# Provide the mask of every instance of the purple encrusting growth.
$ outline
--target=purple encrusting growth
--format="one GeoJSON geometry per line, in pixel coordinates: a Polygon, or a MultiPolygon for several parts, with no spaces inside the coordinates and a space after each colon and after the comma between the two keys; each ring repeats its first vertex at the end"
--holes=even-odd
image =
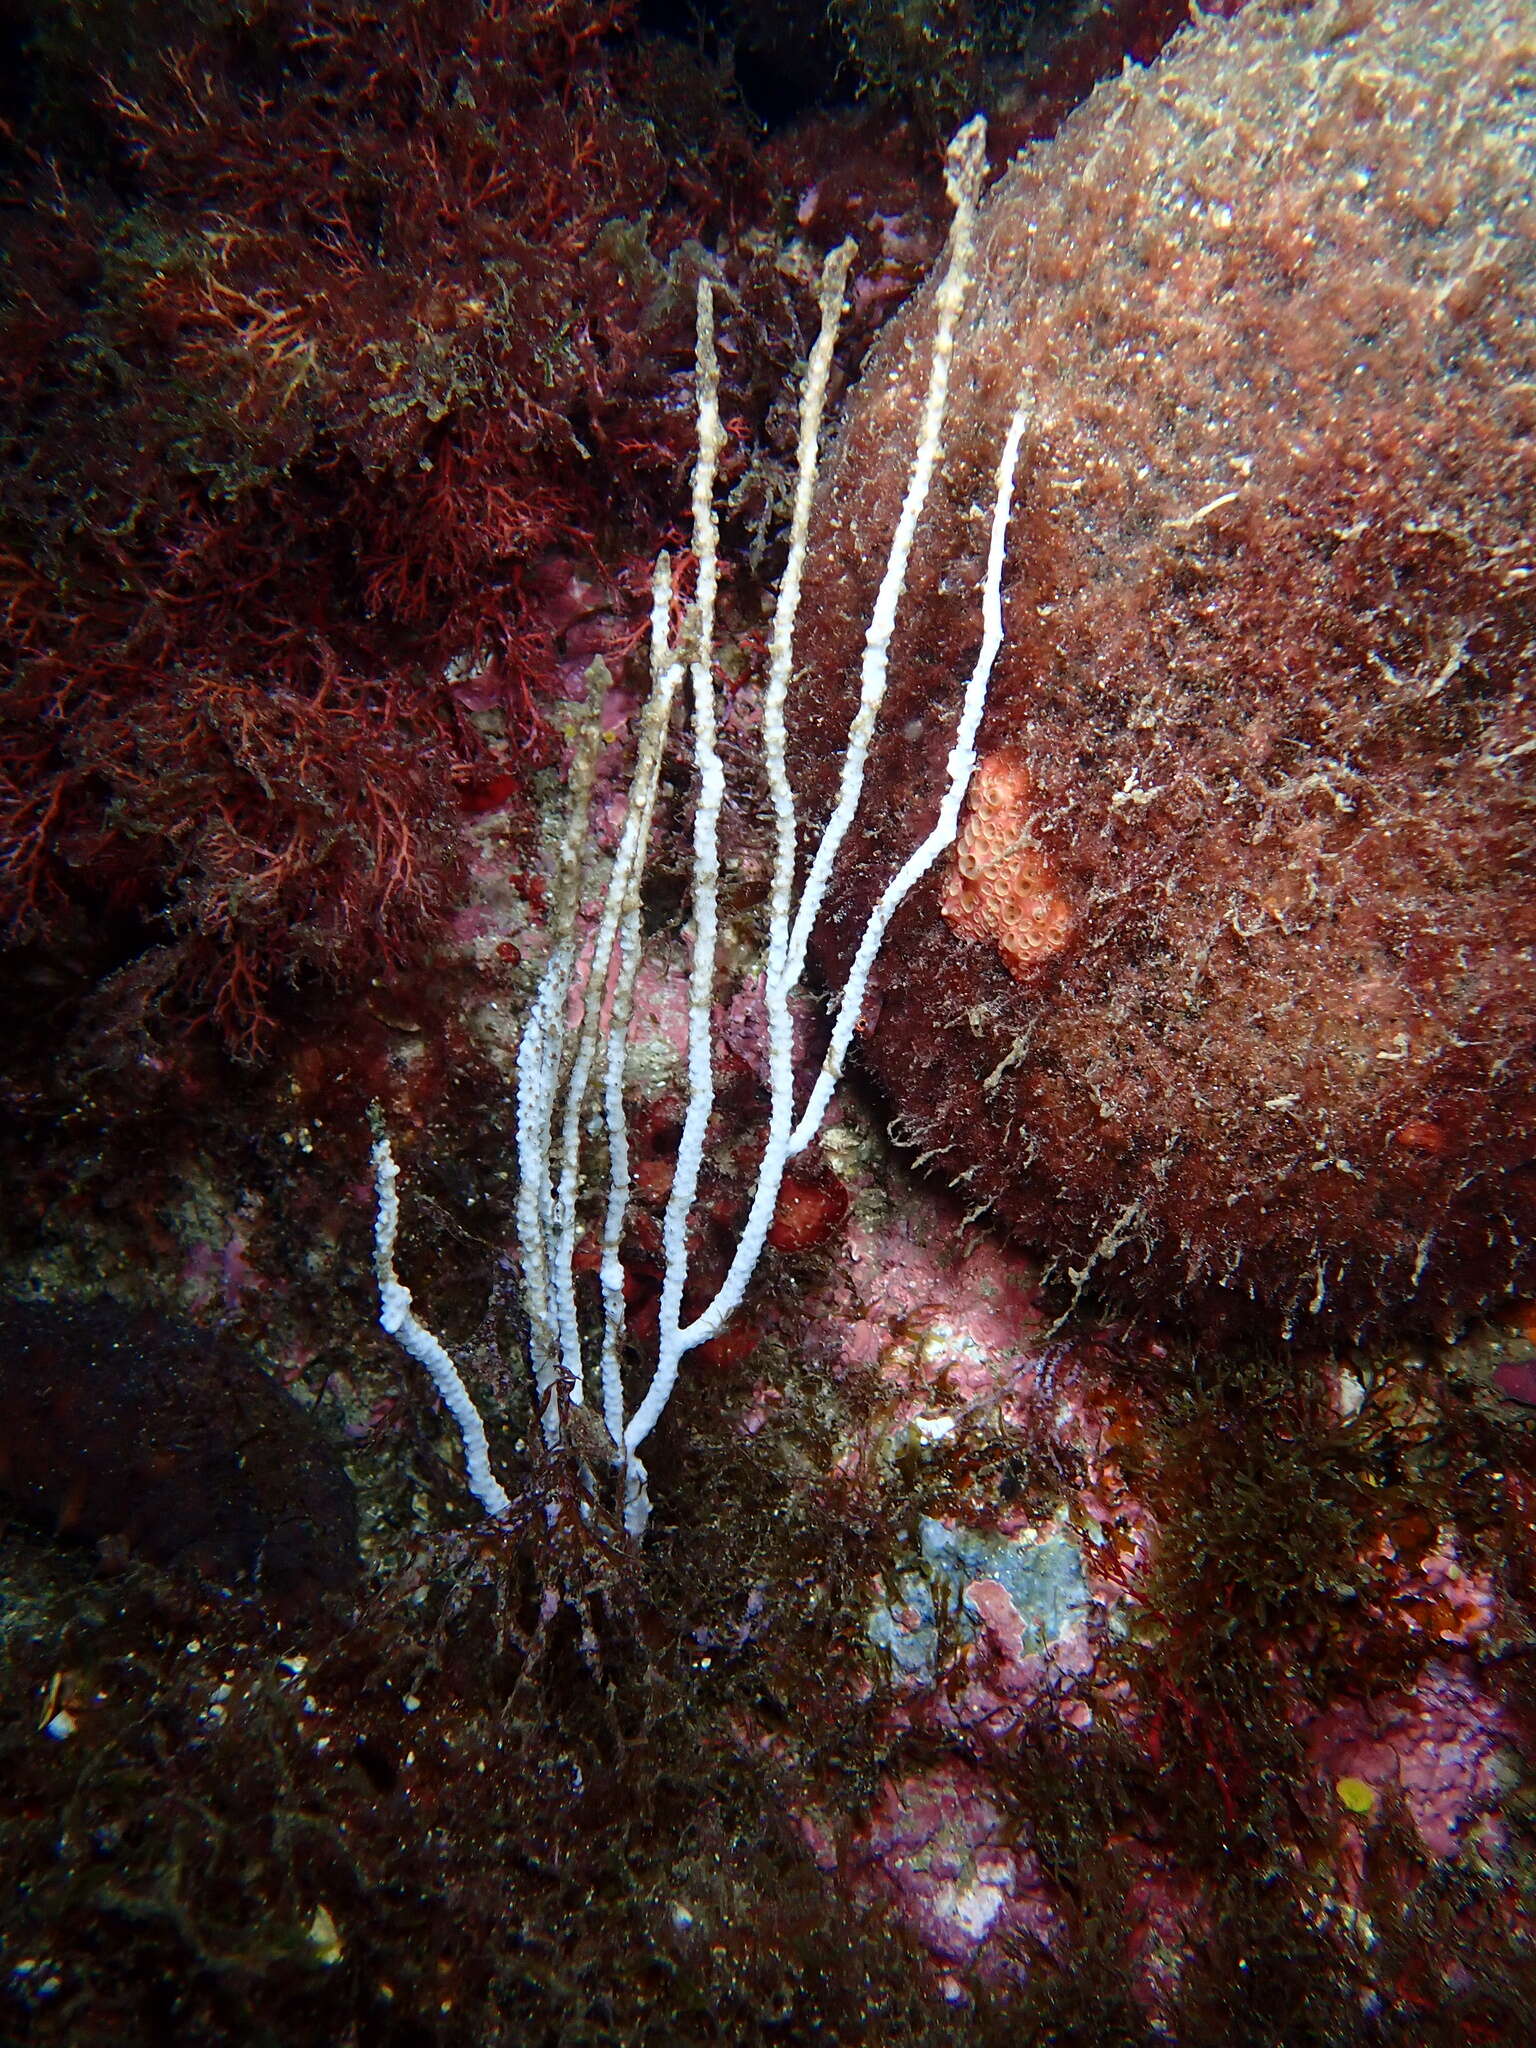
{"type": "MultiPolygon", "coordinates": [[[[1535,119],[1529,10],[1508,0],[1413,6],[1360,1],[1300,12],[1262,3],[1187,31],[1152,73],[1126,72],[1006,173],[982,216],[975,314],[958,347],[946,469],[921,531],[857,839],[821,939],[821,965],[835,987],[867,905],[938,797],[959,687],[972,655],[986,476],[1019,397],[1033,406],[1010,547],[1007,636],[979,746],[1033,792],[1020,847],[1070,907],[1066,940],[1034,963],[945,916],[952,859],[904,907],[876,980],[867,1055],[905,1138],[985,1209],[1052,1252],[1068,1281],[1220,1321],[1347,1331],[1449,1320],[1533,1280],[1536,1198],[1530,1155],[1536,944],[1531,766],[1536,387],[1535,119]]],[[[858,392],[820,502],[796,731],[798,770],[825,804],[859,669],[853,640],[900,490],[932,312],[927,296],[886,333],[858,392]]]]}

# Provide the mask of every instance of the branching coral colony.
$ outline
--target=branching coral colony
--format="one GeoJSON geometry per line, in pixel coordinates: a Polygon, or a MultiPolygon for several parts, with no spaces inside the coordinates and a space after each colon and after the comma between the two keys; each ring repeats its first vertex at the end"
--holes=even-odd
{"type": "MultiPolygon", "coordinates": [[[[836,802],[797,890],[797,809],[786,771],[784,712],[828,381],[853,244],[829,256],[821,278],[821,328],[807,368],[799,417],[797,482],[785,569],[774,612],[762,721],[764,762],[775,827],[763,1001],[769,1056],[769,1121],[757,1180],[733,1259],[712,1301],[685,1323],[689,1231],[714,1097],[711,1016],[716,981],[718,827],[726,780],[716,741],[713,646],[718,561],[714,485],[721,444],[711,286],[701,279],[697,305],[697,449],[692,498],[696,586],[679,637],[671,638],[671,562],[661,555],[653,579],[650,695],[641,715],[625,814],[591,941],[577,937],[591,792],[600,737],[598,680],[572,765],[570,806],[552,888],[551,949],[522,1032],[516,1070],[517,1228],[532,1370],[544,1437],[551,1450],[573,1443],[572,1414],[589,1403],[589,1377],[576,1290],[585,1131],[593,1124],[606,1154],[606,1190],[599,1205],[601,1326],[596,1375],[628,1533],[642,1535],[651,1509],[640,1449],[668,1404],[684,1357],[719,1333],[742,1300],[762,1252],[788,1162],[817,1136],[857,1025],[871,968],[898,904],[951,844],[975,764],[975,739],[1003,632],[1001,589],[1011,497],[1026,412],[1013,413],[998,467],[982,596],[982,641],[965,691],[935,824],[879,895],[834,1008],[828,1049],[805,1105],[795,1108],[792,1004],[830,874],[859,803],[869,742],[884,698],[888,658],[914,540],[940,455],[955,334],[969,283],[976,209],[986,168],[984,123],[978,116],[958,133],[947,152],[946,185],[954,215],[939,284],[927,385],[905,492],[864,639],[859,704],[848,733],[836,802]],[[623,1072],[640,952],[640,899],[664,749],[685,673],[691,694],[695,785],[686,1108],[662,1231],[663,1267],[657,1359],[645,1396],[627,1413],[621,1366],[625,1335],[621,1245],[631,1192],[623,1072]]],[[[471,1487],[492,1516],[506,1512],[511,1500],[491,1470],[483,1422],[447,1350],[413,1314],[410,1294],[394,1273],[398,1170],[385,1135],[374,1146],[377,1204],[375,1258],[383,1326],[430,1374],[461,1429],[471,1487]]]]}

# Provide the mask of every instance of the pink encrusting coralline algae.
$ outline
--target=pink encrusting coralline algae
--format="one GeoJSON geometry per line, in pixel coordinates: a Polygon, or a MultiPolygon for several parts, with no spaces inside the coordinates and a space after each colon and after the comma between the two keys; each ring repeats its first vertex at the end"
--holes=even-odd
{"type": "MultiPolygon", "coordinates": [[[[1144,1491],[1166,1421],[1152,1388],[1170,1353],[1151,1333],[1050,1335],[1040,1313],[1039,1273],[1024,1254],[974,1238],[951,1198],[910,1193],[897,1214],[850,1223],[840,1264],[805,1304],[819,1371],[832,1386],[871,1371],[880,1390],[871,1421],[847,1441],[838,1472],[857,1500],[886,1497],[914,1472],[956,1495],[945,1511],[916,1515],[910,1546],[871,1589],[864,1625],[871,1680],[888,1688],[883,1726],[896,1757],[905,1738],[954,1750],[951,1762],[894,1762],[862,1812],[807,1806],[801,1822],[828,1876],[894,1908],[934,1959],[950,1995],[962,1997],[968,1971],[1000,1982],[1038,1965],[1067,1941],[1068,1906],[1045,1872],[1008,1789],[1042,1740],[1063,1754],[1098,1735],[1158,1764],[1167,1733],[1154,1701],[1170,1625],[1156,1603],[1167,1526],[1183,1504],[1144,1491]],[[1069,1477],[1054,1509],[1012,1504],[965,1481],[965,1447],[1001,1439],[1021,1469],[1046,1463],[1069,1477]],[[1151,1380],[1137,1396],[1123,1367],[1133,1356],[1151,1380]]],[[[1356,1911],[1365,1844],[1402,1819],[1428,1859],[1503,1853],[1496,1812],[1516,1766],[1518,1732],[1481,1668],[1495,1641],[1501,1602],[1488,1570],[1462,1560],[1449,1529],[1416,1541],[1366,1532],[1353,1570],[1372,1587],[1371,1616],[1337,1624],[1355,1639],[1362,1672],[1387,1639],[1423,1646],[1417,1674],[1394,1686],[1338,1683],[1324,1700],[1282,1635],[1274,1642],[1274,1710],[1292,1729],[1293,1799],[1335,1843],[1332,1867],[1314,1872],[1319,1912],[1356,1911]]],[[[1137,2000],[1151,2016],[1173,2009],[1185,1953],[1215,1911],[1204,1875],[1151,1827],[1115,1845],[1129,1871],[1124,1961],[1137,2000]]],[[[1341,1428],[1368,1428],[1361,1407],[1390,1397],[1338,1372],[1329,1384],[1341,1428]]],[[[833,1132],[831,1151],[846,1164],[855,1154],[851,1134],[833,1132]]],[[[1416,1424],[1410,1404],[1398,1416],[1406,1439],[1416,1424]]]]}

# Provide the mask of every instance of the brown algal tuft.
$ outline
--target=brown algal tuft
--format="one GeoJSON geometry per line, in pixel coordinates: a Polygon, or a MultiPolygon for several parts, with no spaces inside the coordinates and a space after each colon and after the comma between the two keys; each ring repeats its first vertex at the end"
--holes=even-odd
{"type": "MultiPolygon", "coordinates": [[[[983,773],[959,849],[906,905],[883,959],[869,1059],[906,1135],[1016,1231],[1051,1248],[1071,1282],[1213,1317],[1350,1329],[1451,1318],[1536,1277],[1533,818],[1536,452],[1536,31],[1519,0],[1289,7],[1257,0],[1236,20],[1191,28],[1155,67],[1100,87],[1054,141],[1026,152],[996,187],[983,221],[975,311],[957,357],[946,472],[921,533],[859,827],[820,941],[822,969],[836,981],[866,906],[935,808],[962,678],[973,655],[989,481],[1009,413],[1023,393],[1033,404],[1005,591],[1008,638],[979,745],[1027,789],[1026,877],[1060,904],[1060,940],[1021,973],[1003,924],[962,902],[995,767],[983,773]]],[[[905,474],[932,307],[926,295],[884,336],[854,402],[818,508],[795,739],[800,775],[824,806],[857,686],[858,642],[905,474]]]]}

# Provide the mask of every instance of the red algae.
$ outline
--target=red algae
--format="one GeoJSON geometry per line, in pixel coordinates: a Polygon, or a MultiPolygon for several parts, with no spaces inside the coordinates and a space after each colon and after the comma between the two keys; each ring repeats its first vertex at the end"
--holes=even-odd
{"type": "MultiPolygon", "coordinates": [[[[981,734],[978,803],[1003,776],[1020,787],[994,905],[971,904],[979,814],[973,802],[957,853],[903,906],[875,981],[867,1058],[904,1139],[1007,1225],[1050,1251],[1068,1281],[1227,1325],[1345,1330],[1449,1321],[1525,1283],[1536,1268],[1536,1184],[1529,1166],[1536,986],[1536,849],[1529,802],[1536,345],[1529,14],[1503,0],[1412,7],[1382,3],[1304,10],[1264,4],[1184,31],[1154,70],[1102,85],[1052,141],[1025,152],[995,188],[981,226],[977,307],[957,352],[946,474],[920,532],[860,827],[821,939],[821,966],[835,984],[865,909],[898,860],[885,825],[936,805],[959,685],[971,659],[986,482],[1013,406],[1031,406],[1005,592],[1007,638],[981,734]],[[1020,954],[1021,919],[1049,942],[1020,954]]],[[[857,683],[857,639],[904,474],[931,311],[925,298],[889,329],[863,379],[820,501],[807,594],[815,650],[796,707],[798,768],[826,798],[857,683]]]]}
{"type": "MultiPolygon", "coordinates": [[[[459,884],[454,811],[518,797],[550,747],[541,712],[591,623],[570,593],[639,542],[647,572],[690,432],[680,377],[690,359],[692,280],[731,205],[762,206],[744,136],[698,77],[698,132],[686,147],[658,134],[655,105],[668,89],[625,26],[625,7],[434,0],[405,14],[361,0],[279,1],[250,22],[201,10],[120,23],[106,40],[62,17],[52,30],[9,222],[6,302],[0,306],[8,481],[0,538],[0,627],[11,670],[0,699],[0,933],[81,957],[115,988],[117,1017],[177,1028],[208,1023],[237,1054],[270,1052],[286,997],[420,967],[459,884]]],[[[732,391],[732,404],[759,415],[769,400],[732,391]]],[[[617,608],[643,606],[644,570],[617,608]]]]}

